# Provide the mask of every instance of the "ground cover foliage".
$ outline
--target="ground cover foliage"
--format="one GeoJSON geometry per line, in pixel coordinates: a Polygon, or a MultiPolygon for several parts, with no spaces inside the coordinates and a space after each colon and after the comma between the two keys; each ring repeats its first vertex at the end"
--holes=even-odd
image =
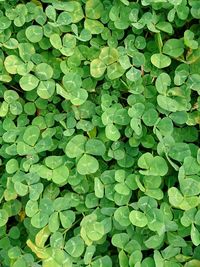
{"type": "Polygon", "coordinates": [[[199,113],[200,73],[200,0],[141,0],[137,1],[119,0],[80,0],[64,1],[50,0],[34,1],[0,0],[0,174],[0,266],[5,267],[84,267],[196,267],[200,266],[200,153],[198,139],[200,117],[199,113]]]}

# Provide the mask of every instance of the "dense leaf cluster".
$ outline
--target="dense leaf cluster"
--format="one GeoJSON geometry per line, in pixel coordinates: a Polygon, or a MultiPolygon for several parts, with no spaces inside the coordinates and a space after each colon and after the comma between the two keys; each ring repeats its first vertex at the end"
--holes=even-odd
{"type": "Polygon", "coordinates": [[[140,0],[136,1],[120,0],[34,0],[28,1],[0,0],[0,187],[0,266],[5,267],[105,267],[200,267],[200,153],[198,140],[200,117],[200,0],[140,0]]]}

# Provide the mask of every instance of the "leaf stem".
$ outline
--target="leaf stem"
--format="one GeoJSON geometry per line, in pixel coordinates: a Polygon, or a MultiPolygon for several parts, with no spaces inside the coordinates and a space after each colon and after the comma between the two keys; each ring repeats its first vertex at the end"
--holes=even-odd
{"type": "Polygon", "coordinates": [[[83,219],[81,218],[80,218],[72,224],[71,227],[68,228],[63,231],[64,237],[65,240],[66,233],[72,228],[79,222],[83,219]]]}

